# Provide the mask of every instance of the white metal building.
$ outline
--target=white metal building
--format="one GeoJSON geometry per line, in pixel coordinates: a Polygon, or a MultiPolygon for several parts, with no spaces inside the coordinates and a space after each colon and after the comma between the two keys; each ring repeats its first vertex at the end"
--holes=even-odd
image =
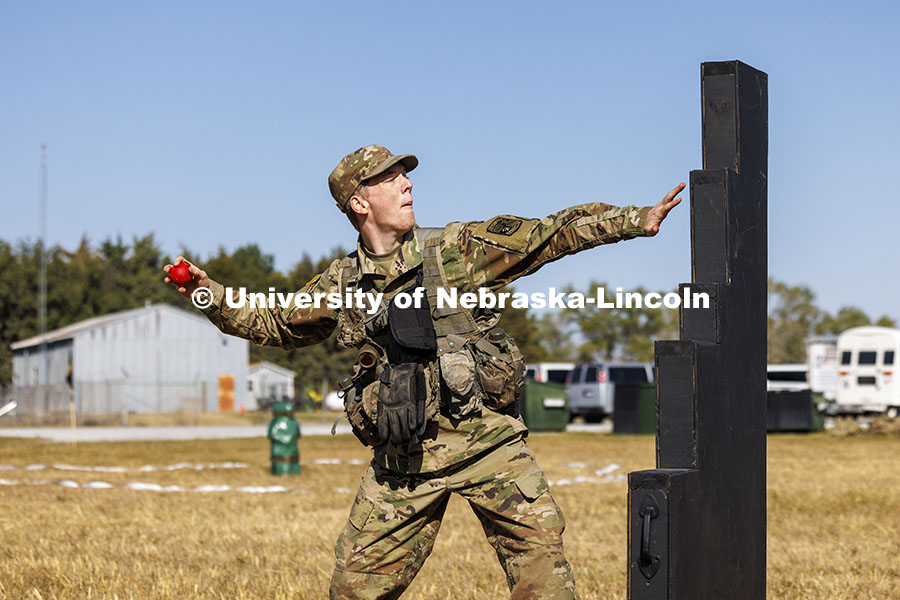
{"type": "Polygon", "coordinates": [[[248,371],[247,387],[251,400],[251,405],[247,405],[247,409],[255,408],[269,401],[281,401],[285,397],[293,399],[295,395],[294,390],[294,384],[295,372],[266,361],[250,364],[248,371]]]}
{"type": "Polygon", "coordinates": [[[94,318],[12,344],[13,356],[13,392],[18,404],[16,415],[39,420],[69,413],[69,401],[73,400],[80,420],[102,414],[143,412],[210,411],[219,409],[220,376],[233,376],[234,409],[247,402],[247,371],[249,345],[246,340],[223,334],[203,316],[164,304],[157,304],[94,318]]]}

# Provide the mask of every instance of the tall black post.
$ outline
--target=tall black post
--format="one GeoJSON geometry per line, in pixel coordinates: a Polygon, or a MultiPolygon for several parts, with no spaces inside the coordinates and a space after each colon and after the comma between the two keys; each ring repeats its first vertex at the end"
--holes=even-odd
{"type": "Polygon", "coordinates": [[[629,473],[628,599],[753,600],[765,599],[766,517],[765,501],[766,413],[767,191],[768,108],[766,74],[738,61],[702,63],[701,70],[703,169],[690,174],[692,273],[691,293],[706,292],[710,299],[709,308],[681,308],[679,341],[656,341],[657,405],[656,469],[629,473]]]}

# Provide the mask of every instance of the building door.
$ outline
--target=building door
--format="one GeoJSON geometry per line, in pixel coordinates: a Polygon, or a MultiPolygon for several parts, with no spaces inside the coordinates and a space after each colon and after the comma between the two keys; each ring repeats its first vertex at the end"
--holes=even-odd
{"type": "Polygon", "coordinates": [[[219,412],[234,412],[234,374],[220,374],[218,380],[218,386],[219,412]]]}

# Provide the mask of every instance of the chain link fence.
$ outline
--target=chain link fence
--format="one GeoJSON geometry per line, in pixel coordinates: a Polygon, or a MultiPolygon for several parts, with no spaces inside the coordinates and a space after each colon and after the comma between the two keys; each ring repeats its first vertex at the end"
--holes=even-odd
{"type": "Polygon", "coordinates": [[[8,401],[15,401],[18,405],[14,411],[3,418],[0,425],[62,425],[71,423],[73,409],[77,425],[117,424],[128,425],[129,415],[144,413],[180,414],[178,421],[184,420],[184,415],[198,415],[214,406],[215,397],[207,396],[216,393],[204,382],[138,383],[126,381],[100,381],[96,382],[76,382],[73,389],[64,383],[32,386],[20,386],[6,392],[4,404],[8,401]]]}

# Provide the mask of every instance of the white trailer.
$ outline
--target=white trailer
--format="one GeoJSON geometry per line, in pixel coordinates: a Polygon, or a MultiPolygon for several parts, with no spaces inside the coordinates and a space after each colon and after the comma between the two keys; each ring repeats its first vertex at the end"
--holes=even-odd
{"type": "Polygon", "coordinates": [[[900,413],[900,384],[898,384],[897,362],[900,355],[900,330],[873,326],[851,328],[839,335],[837,347],[839,359],[839,383],[837,395],[837,412],[846,413],[885,413],[894,418],[900,413]]]}
{"type": "Polygon", "coordinates": [[[807,339],[807,352],[808,382],[812,393],[821,393],[825,401],[831,402],[836,401],[838,385],[838,359],[837,344],[838,336],[820,336],[807,339]]]}

